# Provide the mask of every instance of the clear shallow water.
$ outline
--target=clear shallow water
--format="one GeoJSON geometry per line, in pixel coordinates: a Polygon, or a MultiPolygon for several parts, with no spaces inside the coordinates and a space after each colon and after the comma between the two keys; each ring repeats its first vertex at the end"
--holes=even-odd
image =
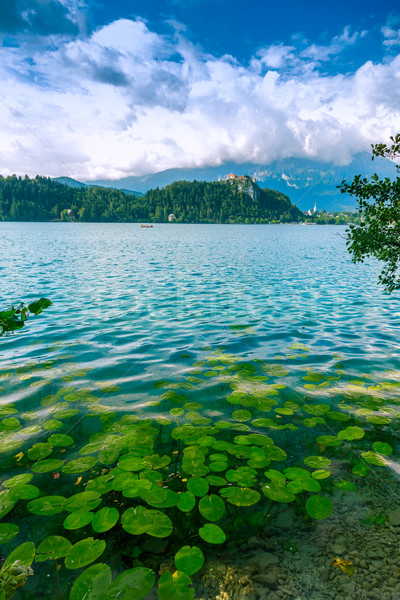
{"type": "MultiPolygon", "coordinates": [[[[345,246],[344,228],[332,226],[288,226],[157,225],[152,229],[142,229],[136,224],[0,223],[1,306],[46,296],[54,305],[29,323],[20,333],[0,339],[2,406],[14,406],[22,425],[40,428],[28,433],[28,442],[17,432],[15,445],[4,437],[4,478],[20,471],[12,456],[47,438],[42,424],[57,416],[43,399],[58,392],[64,404],[63,408],[80,406],[80,402],[67,396],[74,390],[90,389],[96,400],[90,411],[105,416],[107,409],[121,415],[129,412],[154,418],[170,418],[171,405],[160,396],[170,389],[185,395],[187,400],[202,403],[205,418],[225,420],[235,428],[242,426],[258,432],[257,427],[232,419],[232,411],[243,407],[225,399],[234,389],[256,394],[256,386],[285,385],[279,392],[279,402],[328,403],[332,412],[346,402],[347,413],[357,420],[345,424],[327,420],[306,425],[306,436],[335,435],[343,426],[357,424],[367,416],[354,412],[366,406],[375,416],[391,414],[385,426],[367,421],[369,443],[349,451],[356,459],[362,451],[369,451],[374,440],[384,441],[388,437],[397,456],[397,382],[400,377],[399,347],[400,315],[398,296],[385,296],[377,284],[378,265],[352,265],[345,246]],[[286,373],[283,379],[270,371],[271,364],[279,364],[286,373]],[[253,367],[261,377],[268,374],[269,382],[251,380],[253,367]],[[386,381],[386,386],[373,391],[369,387],[386,381]],[[315,369],[317,379],[302,379],[315,369]],[[227,369],[239,364],[240,376],[227,369]],[[369,405],[359,400],[363,395],[370,397],[369,405]],[[225,363],[217,360],[221,353],[228,357],[225,363]],[[385,403],[393,412],[388,414],[382,407],[385,403]]],[[[56,432],[72,435],[81,444],[71,449],[72,457],[98,427],[96,418],[82,420],[80,416],[65,420],[56,432]]],[[[294,465],[301,454],[302,441],[285,430],[277,434],[294,465]]],[[[292,415],[275,413],[277,424],[296,422],[292,415]]],[[[35,540],[34,526],[26,516],[26,538],[35,540]]],[[[271,417],[271,409],[262,413],[251,405],[252,417],[271,417]]],[[[396,462],[391,457],[392,474],[397,485],[396,462]]],[[[31,598],[28,586],[19,593],[21,598],[31,598]]],[[[309,454],[320,454],[321,448],[310,448],[309,454]]],[[[316,598],[325,598],[324,592],[318,590],[316,598]]],[[[344,475],[338,466],[338,477],[344,475]]]]}

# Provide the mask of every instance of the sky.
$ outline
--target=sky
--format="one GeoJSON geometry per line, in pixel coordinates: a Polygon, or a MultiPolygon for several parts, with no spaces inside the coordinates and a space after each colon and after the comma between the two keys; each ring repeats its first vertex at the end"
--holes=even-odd
{"type": "Polygon", "coordinates": [[[313,0],[149,0],[0,0],[0,174],[68,176],[81,180],[112,179],[157,172],[168,168],[222,165],[227,162],[269,165],[273,160],[297,157],[344,165],[350,163],[354,155],[400,131],[400,8],[398,0],[336,0],[330,3],[313,0]]]}

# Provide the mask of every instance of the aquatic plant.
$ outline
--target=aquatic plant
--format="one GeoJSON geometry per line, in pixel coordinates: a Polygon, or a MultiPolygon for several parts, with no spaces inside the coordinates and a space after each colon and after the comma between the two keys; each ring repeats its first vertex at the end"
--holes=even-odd
{"type": "Polygon", "coordinates": [[[0,312],[0,336],[15,331],[24,327],[26,321],[30,315],[39,315],[45,308],[49,307],[52,303],[48,298],[41,298],[31,303],[27,306],[22,302],[16,306],[12,305],[5,310],[0,312]]]}
{"type": "MultiPolygon", "coordinates": [[[[310,521],[328,519],[340,494],[354,493],[371,469],[389,466],[393,451],[392,430],[397,426],[399,410],[398,381],[390,377],[378,383],[348,375],[339,361],[326,371],[311,370],[303,361],[310,350],[302,343],[291,346],[289,355],[269,361],[246,361],[221,349],[207,350],[180,381],[161,380],[154,383],[155,400],[150,401],[150,411],[113,412],[99,395],[117,395],[120,387],[113,382],[97,382],[97,386],[81,387],[78,380],[87,376],[87,369],[72,368],[66,376],[62,365],[59,372],[63,381],[48,393],[46,379],[41,387],[34,381],[40,401],[40,412],[21,411],[18,404],[0,403],[0,453],[6,473],[0,493],[0,541],[8,553],[0,577],[10,582],[2,598],[8,600],[35,570],[30,581],[47,576],[57,587],[59,596],[73,600],[143,600],[157,583],[159,600],[193,600],[195,578],[212,551],[230,540],[240,541],[252,532],[262,535],[264,522],[292,502],[302,519],[310,521]],[[195,391],[217,385],[221,387],[219,396],[207,402],[195,391]],[[18,526],[22,518],[27,525],[22,532],[18,526]]],[[[4,381],[46,373],[42,364],[32,364],[13,373],[0,373],[4,381]]],[[[350,575],[352,565],[336,559],[335,565],[350,575]]]]}

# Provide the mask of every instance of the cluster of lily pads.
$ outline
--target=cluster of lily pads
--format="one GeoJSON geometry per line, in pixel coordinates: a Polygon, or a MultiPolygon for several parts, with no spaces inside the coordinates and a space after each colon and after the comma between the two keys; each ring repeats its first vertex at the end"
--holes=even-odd
{"type": "MultiPolygon", "coordinates": [[[[389,466],[397,435],[400,410],[396,373],[386,373],[386,380],[372,386],[370,374],[353,380],[338,360],[327,374],[303,366],[309,350],[304,344],[295,344],[288,355],[269,361],[246,361],[221,349],[208,349],[180,381],[157,381],[154,385],[154,397],[148,404],[150,410],[113,411],[107,404],[106,397],[118,397],[119,387],[114,383],[91,384],[86,370],[78,369],[60,377],[62,386],[50,379],[51,394],[43,383],[43,363],[0,374],[6,385],[17,378],[33,387],[41,403],[34,411],[23,411],[0,394],[0,449],[3,472],[0,496],[0,540],[5,558],[0,574],[0,600],[9,600],[20,587],[38,577],[54,586],[53,596],[73,600],[142,600],[157,586],[159,600],[194,600],[193,576],[201,571],[206,557],[216,548],[256,531],[261,535],[266,522],[283,507],[292,502],[304,519],[324,520],[332,514],[334,491],[355,492],[373,468],[389,466]]],[[[30,598],[28,585],[21,597],[30,598]]]]}

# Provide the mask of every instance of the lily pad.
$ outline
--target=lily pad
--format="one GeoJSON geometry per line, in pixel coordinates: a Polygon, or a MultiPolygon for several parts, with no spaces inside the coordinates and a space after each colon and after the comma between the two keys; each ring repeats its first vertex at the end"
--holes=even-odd
{"type": "Polygon", "coordinates": [[[143,600],[151,591],[154,585],[155,579],[155,574],[151,569],[143,567],[136,567],[125,571],[118,576],[112,583],[108,591],[107,600],[143,600]]]}
{"type": "Polygon", "coordinates": [[[119,513],[117,509],[113,507],[104,507],[97,511],[94,515],[92,522],[92,528],[98,533],[103,533],[109,530],[115,526],[119,519],[119,513]]]}
{"type": "Polygon", "coordinates": [[[226,536],[223,530],[218,526],[214,524],[208,523],[199,529],[199,534],[201,538],[205,541],[209,543],[216,544],[223,544],[226,540],[226,536]]]}
{"type": "Polygon", "coordinates": [[[70,593],[69,600],[106,600],[106,593],[111,583],[112,577],[110,568],[107,564],[98,563],[85,570],[76,580],[73,585],[70,593]]]}
{"type": "Polygon", "coordinates": [[[19,532],[19,528],[17,525],[10,523],[1,523],[0,526],[0,544],[3,544],[8,542],[15,538],[18,534],[19,532]]]}
{"type": "Polygon", "coordinates": [[[225,511],[225,504],[223,500],[218,496],[214,494],[206,495],[201,498],[199,502],[198,508],[201,515],[205,518],[210,521],[218,521],[224,515],[225,511]]]}
{"type": "Polygon", "coordinates": [[[306,503],[306,509],[309,515],[315,519],[322,520],[328,518],[331,514],[333,509],[332,504],[328,498],[318,495],[309,497],[306,503]]]}
{"type": "Polygon", "coordinates": [[[104,551],[106,544],[104,540],[97,540],[91,537],[89,537],[74,544],[67,554],[65,560],[65,566],[69,569],[77,569],[85,566],[96,560],[104,551]]]}
{"type": "Polygon", "coordinates": [[[145,533],[155,537],[167,537],[172,533],[173,527],[171,520],[166,514],[157,510],[150,509],[146,509],[142,506],[138,506],[135,508],[129,508],[122,514],[121,521],[124,530],[133,535],[138,535],[145,533]]]}
{"type": "Polygon", "coordinates": [[[175,564],[177,569],[185,573],[190,576],[194,574],[199,571],[202,567],[204,562],[204,554],[197,546],[193,546],[185,545],[176,553],[175,558],[175,564]]]}
{"type": "Polygon", "coordinates": [[[179,571],[175,571],[172,575],[169,571],[167,571],[161,575],[158,584],[158,596],[159,600],[194,600],[194,589],[189,587],[192,583],[190,577],[183,572],[179,571]]]}
{"type": "Polygon", "coordinates": [[[68,515],[64,521],[63,525],[65,529],[69,530],[73,530],[78,529],[87,525],[93,520],[94,513],[89,511],[72,512],[68,515]]]}
{"type": "Polygon", "coordinates": [[[70,549],[71,549],[72,545],[70,541],[64,537],[60,536],[49,536],[42,541],[37,548],[35,562],[42,562],[46,560],[53,560],[64,557],[70,549]]]}
{"type": "Polygon", "coordinates": [[[58,514],[64,510],[64,506],[66,501],[66,497],[60,496],[55,495],[53,496],[46,496],[35,499],[28,503],[27,508],[31,513],[38,515],[44,516],[48,516],[58,514]]]}
{"type": "Polygon", "coordinates": [[[14,549],[11,553],[6,559],[2,567],[4,569],[10,566],[16,561],[20,561],[25,566],[30,566],[34,559],[36,550],[35,545],[31,542],[25,542],[14,549]]]}

